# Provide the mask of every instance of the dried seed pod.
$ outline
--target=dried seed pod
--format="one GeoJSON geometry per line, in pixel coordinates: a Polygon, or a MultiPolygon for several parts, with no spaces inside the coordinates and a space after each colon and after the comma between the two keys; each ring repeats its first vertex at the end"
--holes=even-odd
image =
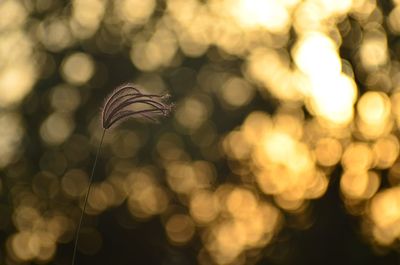
{"type": "Polygon", "coordinates": [[[104,129],[109,129],[115,124],[120,122],[128,118],[133,117],[145,118],[151,121],[157,121],[157,118],[161,116],[166,116],[171,112],[173,105],[166,102],[166,99],[170,96],[168,95],[145,94],[132,84],[128,83],[120,86],[108,97],[104,105],[102,113],[102,125],[104,129]]]}

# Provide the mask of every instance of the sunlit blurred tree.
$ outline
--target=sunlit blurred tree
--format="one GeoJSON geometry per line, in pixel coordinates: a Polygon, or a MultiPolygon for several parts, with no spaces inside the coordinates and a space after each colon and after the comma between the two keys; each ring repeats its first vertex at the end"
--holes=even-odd
{"type": "MultiPolygon", "coordinates": [[[[349,215],[355,215],[360,224],[357,228],[371,247],[394,248],[400,237],[400,164],[399,160],[400,90],[399,34],[400,30],[400,1],[349,0],[75,0],[0,0],[0,224],[2,247],[0,264],[26,264],[30,262],[67,264],[72,242],[88,181],[88,172],[101,134],[99,112],[104,96],[122,82],[133,81],[151,92],[169,92],[177,105],[172,117],[158,126],[132,122],[117,128],[107,136],[92,194],[89,198],[86,226],[79,249],[84,255],[96,255],[102,247],[102,231],[96,228],[96,220],[112,208],[129,212],[129,218],[114,218],[115,223],[127,229],[137,222],[145,223],[157,217],[170,246],[193,246],[192,258],[199,264],[252,264],[262,258],[266,247],[273,245],[291,216],[304,217],[300,228],[312,227],[312,202],[325,196],[330,183],[339,177],[338,193],[349,215]]],[[[177,261],[169,264],[187,264],[177,261]]]]}

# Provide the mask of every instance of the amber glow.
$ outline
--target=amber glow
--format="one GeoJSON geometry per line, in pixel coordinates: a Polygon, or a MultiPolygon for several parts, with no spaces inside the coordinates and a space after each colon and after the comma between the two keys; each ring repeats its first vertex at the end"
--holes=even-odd
{"type": "Polygon", "coordinates": [[[247,27],[264,27],[269,30],[277,32],[286,30],[289,24],[289,15],[284,2],[280,1],[272,0],[265,1],[259,0],[233,0],[229,1],[226,1],[228,6],[231,8],[233,16],[242,26],[247,27]]]}
{"type": "Polygon", "coordinates": [[[118,225],[131,229],[155,219],[159,220],[167,242],[177,248],[191,248],[194,241],[198,264],[235,265],[257,263],[266,247],[273,246],[282,226],[289,225],[292,217],[299,221],[298,227],[305,228],[312,226],[315,201],[326,195],[332,181],[346,213],[355,215],[360,224],[358,234],[371,244],[390,246],[400,240],[400,147],[398,131],[400,127],[400,68],[396,39],[400,33],[400,0],[386,5],[374,0],[145,0],[74,0],[64,6],[63,1],[41,0],[20,1],[0,0],[0,197],[0,229],[5,240],[0,264],[66,263],[57,259],[59,244],[71,244],[88,182],[88,169],[101,136],[98,115],[102,99],[118,82],[132,81],[155,93],[170,92],[176,108],[161,124],[131,123],[107,132],[93,189],[88,201],[87,214],[92,218],[82,238],[81,253],[93,255],[101,250],[103,236],[96,228],[98,215],[125,210],[125,216],[119,215],[115,218],[118,225]]]}
{"type": "Polygon", "coordinates": [[[400,220],[400,206],[399,201],[400,195],[398,187],[389,189],[378,194],[372,201],[370,209],[370,214],[371,218],[374,223],[373,233],[377,240],[383,244],[390,244],[400,235],[400,231],[398,227],[400,220]]]}

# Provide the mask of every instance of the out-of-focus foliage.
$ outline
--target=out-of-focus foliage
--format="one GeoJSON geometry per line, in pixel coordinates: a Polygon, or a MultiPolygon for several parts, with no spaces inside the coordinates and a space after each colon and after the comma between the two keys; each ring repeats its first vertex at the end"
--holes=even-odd
{"type": "Polygon", "coordinates": [[[104,96],[120,83],[132,81],[153,92],[170,92],[177,107],[170,118],[158,125],[130,122],[108,133],[87,210],[89,218],[79,249],[82,254],[95,255],[103,247],[102,233],[97,230],[95,220],[111,208],[129,212],[131,220],[116,218],[114,222],[127,229],[134,220],[146,221],[159,216],[170,246],[192,246],[198,264],[252,264],[263,256],[263,249],[273,244],[290,216],[304,217],[300,227],[312,227],[312,201],[324,196],[333,178],[340,178],[339,191],[346,210],[360,221],[359,229],[370,246],[390,246],[400,239],[400,164],[399,160],[400,92],[400,70],[398,38],[400,31],[400,1],[350,0],[81,0],[0,0],[0,227],[2,238],[1,264],[54,263],[68,258],[68,254],[58,255],[58,248],[72,242],[88,180],[88,173],[101,133],[99,115],[104,96]]]}

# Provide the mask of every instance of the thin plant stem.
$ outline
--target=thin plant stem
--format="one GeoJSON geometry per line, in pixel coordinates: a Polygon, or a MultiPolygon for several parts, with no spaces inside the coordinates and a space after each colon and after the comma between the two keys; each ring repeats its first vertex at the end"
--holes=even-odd
{"type": "Polygon", "coordinates": [[[101,139],[96,155],[89,180],[89,182],[87,190],[85,196],[84,203],[79,222],[76,232],[75,237],[74,248],[73,250],[72,261],[71,265],[75,264],[77,249],[81,227],[88,200],[89,195],[93,181],[96,166],[98,158],[103,142],[104,137],[105,135],[106,129],[104,129],[102,135],[101,139]]]}

